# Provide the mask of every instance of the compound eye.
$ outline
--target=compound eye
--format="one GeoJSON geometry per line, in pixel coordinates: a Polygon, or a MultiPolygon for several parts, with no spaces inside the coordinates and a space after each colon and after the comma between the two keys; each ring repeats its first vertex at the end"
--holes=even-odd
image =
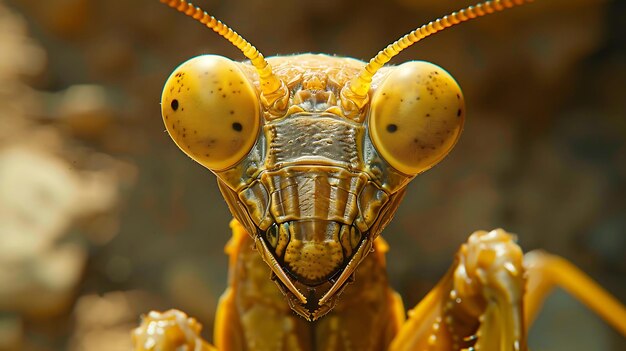
{"type": "Polygon", "coordinates": [[[180,65],[169,77],[164,88],[161,101],[162,114],[168,133],[179,148],[197,162],[212,170],[222,170],[233,166],[248,154],[255,142],[260,128],[260,115],[258,97],[252,86],[236,63],[221,56],[206,55],[193,58],[180,65]]]}
{"type": "Polygon", "coordinates": [[[460,88],[453,78],[443,69],[430,63],[421,61],[411,61],[395,67],[373,94],[369,122],[369,132],[373,143],[380,155],[393,167],[399,171],[408,175],[415,175],[429,169],[443,159],[453,147],[459,138],[464,122],[464,101],[460,88]]]}

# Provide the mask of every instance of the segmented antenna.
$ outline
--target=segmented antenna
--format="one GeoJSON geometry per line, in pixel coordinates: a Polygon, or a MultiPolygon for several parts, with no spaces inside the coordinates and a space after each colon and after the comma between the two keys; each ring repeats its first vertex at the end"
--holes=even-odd
{"type": "Polygon", "coordinates": [[[424,38],[451,26],[509,8],[533,1],[534,0],[494,0],[477,4],[452,13],[422,26],[404,36],[388,46],[371,59],[358,76],[352,79],[349,84],[350,92],[346,91],[344,93],[361,108],[367,100],[367,94],[370,88],[373,76],[380,68],[403,50],[424,38]]]}
{"type": "Polygon", "coordinates": [[[280,80],[273,73],[271,67],[262,54],[253,46],[236,32],[226,25],[200,8],[185,0],[161,0],[159,1],[195,19],[226,39],[240,50],[251,62],[256,69],[260,77],[261,89],[264,95],[268,96],[276,92],[281,88],[282,84],[280,80]]]}

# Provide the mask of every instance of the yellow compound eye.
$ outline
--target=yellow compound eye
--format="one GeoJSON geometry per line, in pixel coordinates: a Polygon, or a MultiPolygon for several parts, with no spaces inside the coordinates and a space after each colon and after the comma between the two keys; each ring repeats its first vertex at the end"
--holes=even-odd
{"type": "Polygon", "coordinates": [[[460,88],[453,78],[443,69],[430,63],[421,61],[411,61],[395,67],[376,90],[372,98],[369,122],[369,132],[373,143],[380,155],[393,167],[399,171],[408,175],[415,175],[429,169],[443,159],[454,146],[460,135],[463,126],[465,110],[463,97],[460,88]]]}
{"type": "Polygon", "coordinates": [[[233,166],[247,154],[255,143],[260,128],[259,105],[257,95],[252,86],[235,62],[220,56],[206,55],[193,58],[180,65],[169,77],[164,88],[161,101],[162,114],[168,133],[179,148],[197,162],[212,170],[222,170],[233,166]]]}

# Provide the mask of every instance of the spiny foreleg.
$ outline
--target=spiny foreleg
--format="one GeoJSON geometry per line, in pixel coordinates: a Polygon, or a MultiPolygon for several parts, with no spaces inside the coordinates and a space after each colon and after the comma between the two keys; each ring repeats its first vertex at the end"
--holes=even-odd
{"type": "Polygon", "coordinates": [[[523,317],[523,303],[524,283],[523,254],[512,235],[500,229],[489,232],[481,231],[473,233],[458,252],[454,263],[446,275],[437,285],[409,314],[408,319],[391,345],[390,350],[396,351],[403,350],[435,351],[452,350],[494,350],[509,351],[526,350],[526,332],[523,317]]]}

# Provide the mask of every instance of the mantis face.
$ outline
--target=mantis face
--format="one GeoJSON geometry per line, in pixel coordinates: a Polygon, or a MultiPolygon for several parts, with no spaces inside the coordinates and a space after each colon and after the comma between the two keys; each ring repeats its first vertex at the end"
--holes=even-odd
{"type": "Polygon", "coordinates": [[[380,71],[374,78],[370,105],[349,117],[340,106],[340,92],[351,72],[355,75],[364,64],[355,60],[321,55],[304,55],[269,59],[281,80],[288,83],[289,98],[283,115],[276,116],[263,109],[253,67],[218,56],[207,55],[194,58],[184,63],[173,72],[165,85],[162,100],[162,113],[167,130],[176,144],[191,158],[213,171],[218,177],[221,190],[233,214],[254,238],[258,249],[273,270],[278,283],[290,299],[295,310],[309,319],[314,319],[331,309],[338,294],[350,279],[359,263],[371,250],[373,241],[393,215],[409,180],[442,160],[459,138],[464,120],[462,92],[451,76],[441,68],[427,62],[410,62],[380,71]]]}
{"type": "Polygon", "coordinates": [[[412,61],[393,67],[381,67],[393,56],[414,42],[441,29],[477,16],[472,9],[460,11],[412,32],[380,53],[367,64],[358,60],[322,55],[298,55],[265,59],[258,51],[226,26],[192,5],[180,0],[171,0],[167,4],[192,16],[224,36],[242,50],[251,62],[238,63],[220,56],[208,55],[193,58],[177,67],[165,84],[161,102],[163,119],[170,136],[183,152],[216,174],[220,189],[232,213],[254,239],[257,249],[273,272],[272,277],[286,296],[292,309],[308,320],[318,319],[334,307],[341,292],[353,277],[355,269],[371,250],[373,242],[393,216],[410,180],[440,162],[452,149],[459,137],[463,126],[465,109],[461,88],[446,71],[430,62],[412,61]]]}

